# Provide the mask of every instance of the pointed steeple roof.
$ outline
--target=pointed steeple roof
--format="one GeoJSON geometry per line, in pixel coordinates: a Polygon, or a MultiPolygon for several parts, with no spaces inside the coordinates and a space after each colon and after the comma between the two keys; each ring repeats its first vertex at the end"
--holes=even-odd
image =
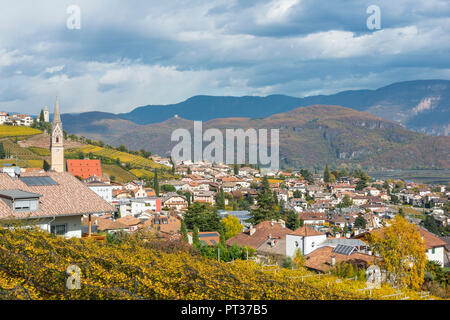
{"type": "Polygon", "coordinates": [[[54,107],[53,119],[52,123],[54,124],[57,123],[61,123],[61,121],[59,109],[58,97],[56,97],[55,108],[54,107]]]}

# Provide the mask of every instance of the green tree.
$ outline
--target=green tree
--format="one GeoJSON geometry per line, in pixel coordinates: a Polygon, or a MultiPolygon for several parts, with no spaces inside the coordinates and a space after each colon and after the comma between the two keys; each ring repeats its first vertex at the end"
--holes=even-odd
{"type": "Polygon", "coordinates": [[[0,142],[0,159],[5,159],[6,155],[6,153],[4,147],[3,142],[0,142]]]}
{"type": "Polygon", "coordinates": [[[194,226],[192,234],[193,243],[194,247],[198,247],[197,248],[201,245],[201,243],[199,239],[199,228],[196,226],[194,226]]]}
{"type": "Polygon", "coordinates": [[[154,172],[154,183],[153,181],[154,186],[154,190],[157,197],[159,197],[159,185],[157,169],[155,167],[154,172]]]}
{"type": "Polygon", "coordinates": [[[286,224],[286,228],[287,227],[292,230],[296,230],[300,225],[300,221],[296,212],[292,210],[289,210],[287,214],[286,224]]]}
{"type": "Polygon", "coordinates": [[[44,114],[43,110],[41,110],[39,118],[39,122],[43,123],[44,122],[45,122],[44,114]]]}
{"type": "Polygon", "coordinates": [[[188,236],[186,226],[186,224],[183,218],[181,221],[181,223],[180,232],[182,236],[183,241],[188,242],[188,236]]]}
{"type": "Polygon", "coordinates": [[[257,208],[251,211],[252,219],[251,217],[252,222],[256,224],[262,221],[270,220],[279,218],[279,214],[274,207],[275,203],[273,197],[267,177],[268,176],[264,176],[262,180],[261,186],[256,198],[257,202],[257,208]]]}
{"type": "Polygon", "coordinates": [[[238,165],[236,164],[234,164],[233,171],[234,171],[234,175],[238,175],[239,171],[238,165]]]}
{"type": "Polygon", "coordinates": [[[435,220],[432,216],[428,215],[425,218],[424,222],[424,226],[428,231],[433,233],[437,235],[440,235],[440,231],[438,226],[435,220]]]}
{"type": "Polygon", "coordinates": [[[173,185],[165,184],[161,186],[161,189],[162,191],[167,193],[168,192],[176,192],[176,188],[173,185]]]}
{"type": "Polygon", "coordinates": [[[324,171],[324,176],[323,178],[324,182],[328,183],[331,182],[330,177],[330,172],[328,164],[326,164],[324,171]]]}
{"type": "Polygon", "coordinates": [[[367,222],[364,218],[365,217],[359,216],[355,219],[355,221],[354,226],[359,228],[363,228],[363,230],[366,226],[367,222]]]}
{"type": "Polygon", "coordinates": [[[342,202],[337,206],[341,208],[346,208],[352,206],[353,204],[353,202],[351,198],[347,195],[345,195],[342,200],[342,202]]]}
{"type": "Polygon", "coordinates": [[[216,205],[219,210],[225,210],[225,197],[224,192],[222,188],[220,188],[220,190],[217,195],[216,200],[216,205]]]}
{"type": "Polygon", "coordinates": [[[221,228],[221,220],[216,208],[206,203],[195,202],[187,208],[188,209],[184,215],[184,218],[187,228],[192,229],[194,225],[198,227],[200,231],[204,232],[207,231],[219,231],[221,228]]]}
{"type": "Polygon", "coordinates": [[[302,176],[309,184],[313,184],[314,182],[313,176],[310,171],[309,171],[306,169],[301,169],[300,172],[302,176]]]}
{"type": "Polygon", "coordinates": [[[44,171],[48,171],[50,170],[50,166],[48,162],[45,160],[43,162],[43,167],[44,171]]]}

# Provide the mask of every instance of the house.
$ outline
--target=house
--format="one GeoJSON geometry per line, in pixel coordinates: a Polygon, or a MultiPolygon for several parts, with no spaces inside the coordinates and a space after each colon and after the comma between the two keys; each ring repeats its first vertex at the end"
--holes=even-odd
{"type": "Polygon", "coordinates": [[[82,238],[82,229],[81,220],[83,215],[93,215],[109,213],[113,213],[115,209],[71,174],[66,172],[27,172],[19,174],[0,173],[0,209],[0,220],[8,219],[23,221],[27,225],[36,225],[42,229],[68,238],[73,237],[82,238]]]}
{"type": "Polygon", "coordinates": [[[109,203],[112,203],[113,199],[113,191],[114,187],[112,185],[97,181],[92,181],[84,184],[104,200],[109,203]]]}
{"type": "MultiPolygon", "coordinates": [[[[119,222],[113,220],[109,218],[99,217],[93,217],[92,220],[92,231],[99,232],[115,233],[120,232],[125,232],[130,229],[129,228],[128,226],[119,222]]],[[[83,217],[82,221],[82,225],[86,227],[86,225],[87,227],[89,222],[87,217],[83,217]]]]}
{"type": "MultiPolygon", "coordinates": [[[[419,226],[418,225],[418,229],[424,242],[426,247],[425,251],[428,261],[435,261],[443,267],[445,260],[445,250],[446,242],[439,238],[439,237],[419,226]]],[[[366,232],[354,237],[354,238],[358,238],[362,240],[367,237],[368,232],[366,232]]],[[[379,234],[383,234],[383,229],[378,229],[370,232],[372,233],[374,232],[379,234]]]]}
{"type": "Polygon", "coordinates": [[[0,125],[3,125],[6,121],[7,123],[7,120],[9,116],[9,114],[5,112],[0,112],[0,125]]]}
{"type": "Polygon", "coordinates": [[[356,265],[360,268],[366,268],[373,263],[376,258],[375,256],[358,252],[354,247],[342,245],[338,245],[337,247],[324,246],[313,251],[306,256],[305,266],[309,269],[324,273],[331,271],[337,264],[345,262],[345,263],[349,263],[356,265]]]}
{"type": "Polygon", "coordinates": [[[447,243],[432,233],[419,226],[419,231],[422,237],[425,242],[426,248],[426,254],[429,261],[435,261],[441,265],[441,267],[444,267],[445,261],[445,247],[447,243]]]}
{"type": "Polygon", "coordinates": [[[159,226],[159,230],[162,232],[170,234],[180,233],[181,224],[181,220],[177,216],[168,215],[164,217],[166,218],[161,220],[162,222],[159,226]]]}
{"type": "Polygon", "coordinates": [[[267,256],[284,256],[286,249],[286,235],[292,231],[281,223],[274,221],[263,221],[256,225],[250,227],[247,231],[239,233],[239,234],[227,240],[227,245],[230,246],[234,244],[241,246],[247,246],[255,249],[257,254],[267,256]]]}
{"type": "Polygon", "coordinates": [[[148,210],[157,213],[161,212],[161,207],[162,203],[161,198],[155,197],[148,197],[146,198],[132,199],[130,200],[131,210],[131,216],[135,216],[148,210]]]}
{"type": "Polygon", "coordinates": [[[318,248],[320,244],[326,240],[326,235],[306,225],[303,226],[287,234],[286,239],[286,250],[285,254],[290,257],[294,256],[296,250],[300,249],[300,250],[305,256],[318,248]]]}
{"type": "Polygon", "coordinates": [[[75,176],[85,179],[95,175],[102,178],[102,173],[101,164],[100,160],[96,159],[85,159],[81,160],[77,159],[67,159],[66,164],[68,172],[75,176]]]}
{"type": "Polygon", "coordinates": [[[215,193],[211,191],[199,191],[201,192],[196,192],[193,197],[194,197],[193,201],[196,202],[208,203],[212,205],[216,204],[215,203],[215,196],[214,198],[215,193]]]}
{"type": "MultiPolygon", "coordinates": [[[[205,244],[209,246],[214,246],[220,243],[220,235],[218,232],[212,231],[210,232],[199,232],[199,238],[200,242],[205,244]]],[[[192,232],[188,233],[188,240],[189,244],[193,244],[192,232]]]]}
{"type": "Polygon", "coordinates": [[[173,208],[178,211],[182,210],[186,210],[188,206],[188,202],[185,197],[176,193],[169,193],[164,195],[161,199],[162,205],[164,207],[173,208]]]}
{"type": "Polygon", "coordinates": [[[132,216],[126,216],[116,220],[116,222],[120,223],[126,226],[127,227],[127,231],[131,233],[137,231],[139,227],[140,224],[142,224],[142,221],[132,216]]]}
{"type": "Polygon", "coordinates": [[[313,225],[325,225],[327,218],[325,214],[320,212],[302,212],[298,214],[299,219],[302,220],[304,224],[313,225]]]}

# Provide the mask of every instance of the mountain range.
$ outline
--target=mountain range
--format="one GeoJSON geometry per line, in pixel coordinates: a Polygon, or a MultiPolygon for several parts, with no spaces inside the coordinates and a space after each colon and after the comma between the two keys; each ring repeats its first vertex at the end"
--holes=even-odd
{"type": "Polygon", "coordinates": [[[116,114],[101,112],[89,112],[78,114],[62,114],[63,126],[68,132],[98,140],[117,146],[122,144],[131,149],[146,149],[161,155],[168,155],[175,143],[170,143],[171,132],[178,128],[192,129],[194,120],[203,120],[203,128],[276,128],[280,129],[280,150],[281,164],[287,166],[321,167],[327,163],[337,165],[344,163],[372,168],[410,169],[415,168],[450,168],[450,116],[450,80],[423,80],[398,83],[375,90],[346,91],[333,95],[298,98],[281,95],[273,95],[265,97],[228,97],[196,96],[177,104],[162,106],[149,106],[139,107],[128,113],[116,114]]]}
{"type": "Polygon", "coordinates": [[[450,135],[450,80],[416,80],[396,83],[374,90],[359,90],[345,91],[330,95],[320,95],[300,98],[283,95],[270,95],[265,97],[251,96],[236,97],[228,96],[195,96],[177,104],[161,105],[150,105],[138,107],[127,113],[116,114],[103,112],[89,112],[77,114],[64,114],[63,119],[66,129],[73,133],[78,133],[82,130],[91,133],[100,133],[102,129],[94,126],[87,128],[96,121],[105,119],[114,120],[128,120],[133,123],[142,125],[161,122],[176,116],[186,119],[206,121],[217,118],[247,117],[252,119],[259,118],[265,118],[277,113],[287,112],[298,107],[321,104],[326,105],[337,105],[367,112],[387,120],[395,121],[408,129],[432,135],[450,135]]]}

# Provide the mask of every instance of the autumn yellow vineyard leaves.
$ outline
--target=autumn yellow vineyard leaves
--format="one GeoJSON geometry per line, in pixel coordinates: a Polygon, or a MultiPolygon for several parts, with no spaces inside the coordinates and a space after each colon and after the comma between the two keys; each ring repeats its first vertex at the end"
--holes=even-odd
{"type": "Polygon", "coordinates": [[[42,231],[18,229],[14,230],[0,229],[0,299],[180,299],[371,299],[421,299],[419,294],[409,290],[399,290],[386,286],[374,291],[365,290],[366,282],[341,279],[331,275],[317,276],[303,269],[299,270],[281,269],[261,266],[252,261],[236,260],[232,263],[219,262],[202,257],[181,246],[161,249],[155,243],[159,241],[144,235],[138,235],[116,244],[95,242],[91,240],[75,239],[65,240],[42,231]],[[66,285],[68,275],[66,271],[71,264],[80,267],[81,289],[69,290],[66,285]]]}

